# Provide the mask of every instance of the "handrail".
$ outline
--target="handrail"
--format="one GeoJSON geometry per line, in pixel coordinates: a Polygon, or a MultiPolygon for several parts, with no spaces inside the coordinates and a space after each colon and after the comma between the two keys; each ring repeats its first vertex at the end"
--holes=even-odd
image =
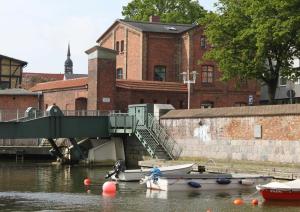
{"type": "Polygon", "coordinates": [[[163,147],[167,152],[172,159],[178,159],[182,151],[182,149],[172,137],[168,134],[166,129],[162,126],[159,123],[151,113],[148,113],[148,127],[158,139],[157,139],[163,147]]]}

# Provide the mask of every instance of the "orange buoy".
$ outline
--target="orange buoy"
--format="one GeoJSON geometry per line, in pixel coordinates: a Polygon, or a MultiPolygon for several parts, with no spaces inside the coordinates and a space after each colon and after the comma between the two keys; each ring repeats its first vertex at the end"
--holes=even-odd
{"type": "Polygon", "coordinates": [[[252,199],[251,204],[254,205],[258,205],[259,202],[258,199],[252,199]]]}
{"type": "Polygon", "coordinates": [[[108,193],[115,193],[116,191],[116,186],[115,182],[107,181],[109,182],[105,182],[102,187],[103,192],[108,193]]]}
{"type": "Polygon", "coordinates": [[[91,180],[89,178],[85,178],[87,179],[84,179],[84,185],[86,186],[90,186],[91,184],[91,180]]]}
{"type": "Polygon", "coordinates": [[[114,198],[116,195],[115,191],[114,193],[110,192],[102,192],[102,196],[105,197],[110,198],[114,198]]]}
{"type": "Polygon", "coordinates": [[[239,199],[235,199],[233,202],[233,204],[237,205],[241,205],[245,202],[243,200],[238,198],[239,199]]]}
{"type": "Polygon", "coordinates": [[[208,212],[212,212],[212,209],[209,208],[205,211],[208,212]]]}

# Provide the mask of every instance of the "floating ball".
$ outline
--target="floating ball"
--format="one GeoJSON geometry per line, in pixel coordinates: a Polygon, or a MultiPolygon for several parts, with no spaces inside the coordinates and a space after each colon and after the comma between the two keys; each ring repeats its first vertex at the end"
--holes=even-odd
{"type": "Polygon", "coordinates": [[[102,192],[102,196],[108,198],[114,198],[116,195],[116,193],[108,192],[102,192]]]}
{"type": "Polygon", "coordinates": [[[105,182],[102,187],[103,192],[108,193],[115,193],[116,191],[116,184],[114,182],[108,181],[109,182],[105,182]]]}
{"type": "Polygon", "coordinates": [[[205,211],[208,212],[212,212],[212,209],[209,208],[205,211]]]}
{"type": "Polygon", "coordinates": [[[259,202],[258,199],[252,199],[251,204],[254,205],[258,205],[259,202]]]}
{"type": "Polygon", "coordinates": [[[89,178],[85,178],[87,179],[84,179],[84,185],[87,186],[91,185],[91,180],[89,178]]]}
{"type": "Polygon", "coordinates": [[[241,205],[245,202],[243,200],[238,198],[239,199],[235,199],[233,202],[233,204],[237,205],[241,205]]]}

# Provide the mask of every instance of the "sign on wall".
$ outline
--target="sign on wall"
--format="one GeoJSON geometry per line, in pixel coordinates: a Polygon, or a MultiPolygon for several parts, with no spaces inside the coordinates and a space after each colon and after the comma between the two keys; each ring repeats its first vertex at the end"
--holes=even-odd
{"type": "Polygon", "coordinates": [[[102,100],[103,103],[110,103],[110,98],[108,97],[103,97],[102,100]]]}

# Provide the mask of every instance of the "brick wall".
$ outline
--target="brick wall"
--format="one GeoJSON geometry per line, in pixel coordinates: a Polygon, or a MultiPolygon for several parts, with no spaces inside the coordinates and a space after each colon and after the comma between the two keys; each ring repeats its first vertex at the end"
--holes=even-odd
{"type": "Polygon", "coordinates": [[[174,82],[177,80],[176,71],[179,68],[175,65],[177,64],[176,59],[178,44],[178,37],[174,35],[151,33],[148,37],[147,61],[147,80],[154,80],[154,68],[157,64],[158,65],[166,66],[166,81],[174,82]]]}
{"type": "MultiPolygon", "coordinates": [[[[289,163],[300,163],[300,114],[289,114],[289,108],[286,109],[286,115],[279,111],[277,116],[268,114],[268,108],[262,108],[259,115],[231,117],[223,117],[183,118],[162,119],[161,122],[168,130],[168,131],[183,149],[182,157],[195,157],[232,160],[267,161],[289,163]],[[261,129],[261,137],[259,136],[258,129],[261,129]]],[[[245,113],[249,110],[245,107],[245,113]]],[[[289,107],[284,105],[282,107],[289,107]]],[[[224,110],[222,107],[220,110],[224,110]]]]}
{"type": "Polygon", "coordinates": [[[179,109],[181,104],[180,101],[184,102],[183,103],[182,107],[186,108],[186,102],[187,94],[185,93],[166,92],[158,91],[149,91],[129,90],[125,89],[117,88],[116,97],[117,101],[115,106],[117,110],[127,111],[128,107],[128,104],[152,103],[163,104],[172,104],[175,108],[179,109]]]}
{"type": "Polygon", "coordinates": [[[138,80],[142,80],[142,75],[141,62],[142,64],[141,55],[142,53],[140,49],[141,49],[141,38],[139,38],[143,35],[140,33],[138,33],[132,30],[128,30],[128,40],[127,59],[127,79],[138,80]]]}
{"type": "Polygon", "coordinates": [[[76,99],[83,98],[87,98],[87,90],[88,89],[84,88],[73,89],[75,88],[67,90],[60,90],[48,92],[44,92],[43,95],[43,109],[46,109],[46,107],[55,104],[62,110],[75,110],[76,108],[76,99]]]}
{"type": "Polygon", "coordinates": [[[25,110],[29,107],[33,107],[37,108],[39,107],[39,103],[38,96],[22,95],[0,95],[0,110],[15,110],[17,109],[21,110],[25,110]]]}

